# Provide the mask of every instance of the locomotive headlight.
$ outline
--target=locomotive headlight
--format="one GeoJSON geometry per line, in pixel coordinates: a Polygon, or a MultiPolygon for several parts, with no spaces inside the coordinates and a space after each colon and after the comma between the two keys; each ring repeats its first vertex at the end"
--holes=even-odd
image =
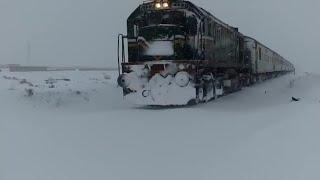
{"type": "Polygon", "coordinates": [[[158,9],[160,9],[162,7],[160,2],[159,2],[155,4],[155,8],[158,9]]]}
{"type": "Polygon", "coordinates": [[[166,8],[170,7],[169,6],[169,5],[166,1],[164,4],[163,2],[163,7],[166,8]]]}

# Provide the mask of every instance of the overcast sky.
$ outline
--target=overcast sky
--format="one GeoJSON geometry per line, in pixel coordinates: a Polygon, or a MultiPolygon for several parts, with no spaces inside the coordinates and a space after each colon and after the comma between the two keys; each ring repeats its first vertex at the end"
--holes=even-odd
{"type": "MultiPolygon", "coordinates": [[[[110,66],[115,66],[116,60],[116,37],[119,32],[125,33],[126,18],[138,5],[143,0],[121,0],[115,1],[103,0],[0,0],[0,64],[11,63],[66,66],[71,65],[110,66]],[[31,60],[27,61],[27,43],[31,45],[31,60]]],[[[291,61],[302,71],[320,71],[319,51],[320,34],[318,33],[320,26],[319,14],[320,0],[243,0],[239,1],[231,0],[193,0],[196,4],[203,7],[222,20],[231,25],[238,27],[242,33],[253,37],[272,48],[291,61]]]]}

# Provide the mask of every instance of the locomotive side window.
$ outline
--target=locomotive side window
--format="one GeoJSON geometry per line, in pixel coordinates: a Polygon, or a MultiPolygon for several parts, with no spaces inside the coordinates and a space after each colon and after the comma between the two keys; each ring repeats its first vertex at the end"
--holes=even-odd
{"type": "Polygon", "coordinates": [[[192,17],[188,17],[186,22],[185,29],[187,30],[187,34],[191,35],[192,36],[196,35],[198,30],[197,31],[198,24],[197,20],[193,15],[192,17]]]}

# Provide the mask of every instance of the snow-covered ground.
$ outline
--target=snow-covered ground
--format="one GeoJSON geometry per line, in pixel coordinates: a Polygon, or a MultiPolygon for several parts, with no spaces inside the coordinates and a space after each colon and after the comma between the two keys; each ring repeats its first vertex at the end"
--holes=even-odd
{"type": "Polygon", "coordinates": [[[116,85],[116,72],[52,72],[16,73],[0,72],[0,180],[86,180],[90,179],[119,180],[273,180],[291,180],[320,179],[320,155],[320,75],[306,73],[294,76],[290,75],[266,82],[206,104],[191,107],[173,108],[155,108],[139,107],[127,104],[122,98],[121,91],[116,85]],[[302,99],[298,102],[291,102],[291,96],[302,99]]]}

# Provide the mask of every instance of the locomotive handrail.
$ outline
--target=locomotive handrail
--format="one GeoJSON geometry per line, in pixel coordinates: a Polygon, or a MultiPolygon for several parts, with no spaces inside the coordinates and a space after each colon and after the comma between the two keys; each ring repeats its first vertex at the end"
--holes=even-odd
{"type": "Polygon", "coordinates": [[[124,39],[125,39],[128,37],[122,34],[118,34],[118,43],[117,48],[118,64],[118,72],[120,76],[122,72],[121,67],[121,63],[125,63],[125,50],[124,39]],[[121,61],[120,58],[120,45],[121,47],[121,51],[122,55],[121,56],[121,61]]]}

